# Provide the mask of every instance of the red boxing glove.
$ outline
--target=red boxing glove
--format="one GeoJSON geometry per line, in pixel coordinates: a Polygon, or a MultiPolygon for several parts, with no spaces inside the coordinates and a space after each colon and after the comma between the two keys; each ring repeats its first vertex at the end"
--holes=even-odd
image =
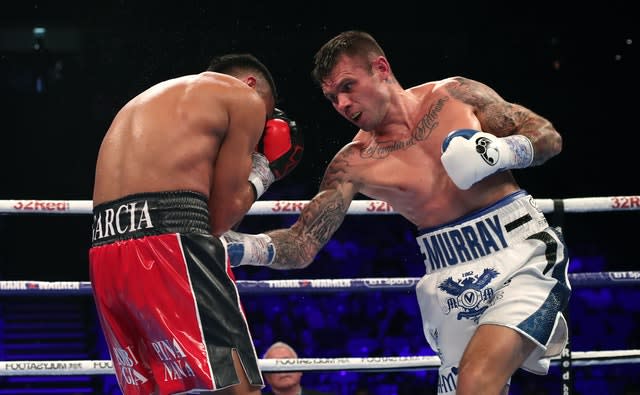
{"type": "Polygon", "coordinates": [[[297,166],[301,159],[304,149],[304,142],[303,137],[296,124],[296,122],[289,119],[284,112],[276,108],[273,117],[266,122],[265,128],[262,136],[258,144],[257,151],[263,153],[269,161],[270,168],[276,180],[280,180],[291,172],[297,166]]]}

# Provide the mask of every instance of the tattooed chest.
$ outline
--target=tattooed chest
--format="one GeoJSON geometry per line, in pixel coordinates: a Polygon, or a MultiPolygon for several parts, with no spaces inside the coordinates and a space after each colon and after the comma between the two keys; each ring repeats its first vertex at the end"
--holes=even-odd
{"type": "Polygon", "coordinates": [[[434,102],[416,123],[408,137],[398,138],[380,138],[372,139],[367,146],[362,149],[361,156],[363,158],[381,159],[388,156],[394,152],[406,150],[414,146],[425,142],[431,137],[441,124],[441,113],[449,97],[442,97],[434,102]]]}

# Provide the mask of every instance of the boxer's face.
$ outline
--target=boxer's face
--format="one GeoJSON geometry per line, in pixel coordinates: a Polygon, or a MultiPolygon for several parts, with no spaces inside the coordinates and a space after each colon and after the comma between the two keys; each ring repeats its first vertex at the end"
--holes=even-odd
{"type": "Polygon", "coordinates": [[[376,63],[363,58],[342,56],[323,83],[321,87],[324,95],[332,104],[335,110],[348,120],[363,130],[372,130],[380,123],[384,116],[389,98],[384,83],[384,75],[375,67],[376,63]]]}

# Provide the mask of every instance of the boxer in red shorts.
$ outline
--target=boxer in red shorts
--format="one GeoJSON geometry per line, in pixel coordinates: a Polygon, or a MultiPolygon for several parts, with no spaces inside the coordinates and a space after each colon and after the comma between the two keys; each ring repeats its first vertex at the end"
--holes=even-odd
{"type": "Polygon", "coordinates": [[[296,124],[276,108],[277,92],[270,71],[251,54],[230,54],[213,59],[207,71],[161,82],[133,98],[118,112],[102,142],[97,159],[93,200],[92,246],[89,252],[91,280],[98,314],[121,390],[126,395],[197,393],[214,391],[218,394],[259,394],[264,386],[256,354],[227,256],[226,247],[218,237],[239,222],[254,202],[275,181],[285,176],[296,166],[302,155],[303,143],[296,124]]]}

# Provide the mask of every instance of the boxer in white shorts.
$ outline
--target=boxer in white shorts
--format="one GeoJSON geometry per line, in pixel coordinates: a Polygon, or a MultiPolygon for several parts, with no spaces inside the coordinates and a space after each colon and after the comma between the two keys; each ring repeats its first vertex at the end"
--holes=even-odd
{"type": "Polygon", "coordinates": [[[536,347],[521,367],[535,374],[547,374],[551,358],[560,354],[567,341],[567,325],[562,313],[569,299],[570,287],[567,276],[568,258],[565,244],[559,231],[549,226],[543,214],[538,210],[532,197],[521,190],[502,199],[493,205],[440,227],[421,231],[417,241],[424,256],[427,273],[416,286],[426,339],[442,360],[439,370],[438,394],[456,393],[458,364],[467,344],[479,325],[488,324],[502,325],[514,329],[535,343],[536,347]]]}
{"type": "MultiPolygon", "coordinates": [[[[419,239],[427,261],[428,275],[418,289],[430,343],[444,356],[440,393],[456,391],[456,395],[507,394],[512,374],[521,367],[541,373],[547,369],[531,363],[558,351],[564,342],[564,324],[559,314],[567,301],[570,289],[566,282],[566,251],[558,235],[547,223],[517,182],[512,171],[542,165],[562,151],[562,137],[548,119],[517,103],[506,101],[488,85],[463,76],[454,76],[405,88],[396,77],[382,48],[368,32],[351,30],[339,33],[324,44],[315,54],[312,74],[324,96],[338,113],[358,128],[354,136],[333,158],[327,166],[318,192],[302,210],[296,222],[286,229],[273,229],[253,236],[230,231],[223,235],[229,246],[231,266],[255,265],[287,270],[307,267],[339,228],[357,194],[385,202],[422,232],[419,239]],[[551,334],[558,328],[559,341],[551,334]]],[[[428,63],[428,49],[421,54],[428,63]]]]}

